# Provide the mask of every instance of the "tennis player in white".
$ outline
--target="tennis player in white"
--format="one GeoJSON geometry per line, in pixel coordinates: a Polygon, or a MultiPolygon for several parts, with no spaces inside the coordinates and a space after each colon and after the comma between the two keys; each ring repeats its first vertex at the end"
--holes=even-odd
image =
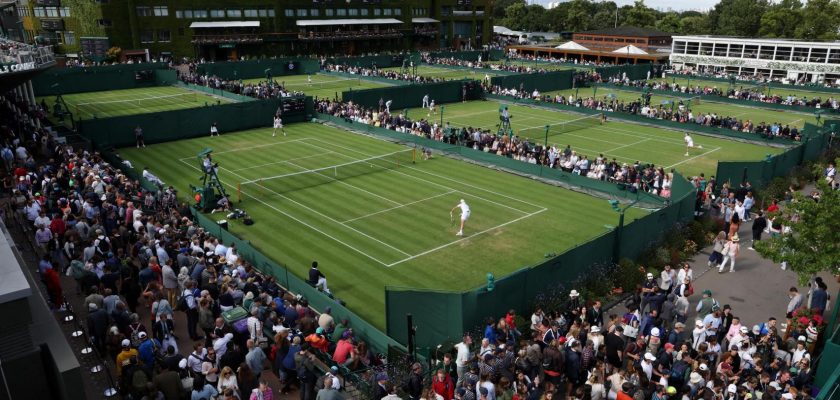
{"type": "Polygon", "coordinates": [[[466,220],[468,219],[471,213],[470,207],[467,204],[464,199],[461,199],[459,203],[451,209],[450,213],[450,217],[452,217],[455,210],[459,208],[461,209],[460,228],[456,235],[457,236],[463,236],[463,231],[466,220]]]}
{"type": "Polygon", "coordinates": [[[684,139],[684,140],[686,144],[686,151],[685,156],[689,156],[689,149],[694,148],[694,144],[693,139],[688,132],[687,134],[686,132],[684,139]]]}
{"type": "Polygon", "coordinates": [[[276,136],[276,133],[279,128],[285,137],[286,133],[283,126],[281,117],[279,116],[275,116],[274,119],[273,126],[274,128],[272,136],[276,136]]]}

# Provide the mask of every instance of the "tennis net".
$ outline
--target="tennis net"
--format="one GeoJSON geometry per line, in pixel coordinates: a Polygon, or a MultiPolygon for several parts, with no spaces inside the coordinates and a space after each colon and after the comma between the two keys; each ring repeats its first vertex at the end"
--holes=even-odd
{"type": "Polygon", "coordinates": [[[535,139],[542,139],[546,137],[546,129],[549,137],[565,133],[589,128],[601,125],[603,118],[601,113],[592,115],[571,120],[543,126],[525,128],[520,130],[520,136],[535,139]]]}
{"type": "Polygon", "coordinates": [[[415,159],[415,150],[414,148],[382,155],[325,167],[300,171],[240,182],[239,191],[253,189],[261,195],[277,195],[296,191],[367,174],[391,170],[413,163],[415,159]]]}
{"type": "Polygon", "coordinates": [[[167,106],[184,102],[197,102],[197,94],[193,92],[187,92],[178,94],[138,98],[90,102],[74,104],[76,115],[83,116],[93,116],[106,115],[111,112],[122,110],[127,107],[150,108],[167,106]]]}

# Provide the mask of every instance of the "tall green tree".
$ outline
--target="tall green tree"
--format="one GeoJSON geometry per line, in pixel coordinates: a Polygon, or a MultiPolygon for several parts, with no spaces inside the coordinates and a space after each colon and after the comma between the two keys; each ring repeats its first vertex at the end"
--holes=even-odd
{"type": "Polygon", "coordinates": [[[803,15],[802,2],[798,0],[783,0],[778,3],[771,5],[761,17],[761,25],[759,32],[760,37],[779,38],[794,38],[796,28],[802,23],[803,15]]]}
{"type": "Polygon", "coordinates": [[[817,274],[826,271],[836,275],[840,266],[840,190],[831,190],[825,182],[820,180],[817,188],[822,192],[819,203],[798,193],[795,198],[776,218],[781,219],[783,225],[790,227],[791,231],[770,239],[757,242],[754,246],[759,254],[776,262],[786,262],[790,269],[796,273],[801,284],[805,284],[817,274]]]}
{"type": "Polygon", "coordinates": [[[645,5],[643,0],[636,0],[633,6],[626,10],[626,17],[624,24],[631,26],[647,28],[654,27],[657,21],[657,12],[645,5]]]}
{"type": "Polygon", "coordinates": [[[795,34],[796,38],[803,39],[818,40],[835,40],[838,36],[838,28],[840,28],[840,3],[836,0],[809,0],[802,11],[802,19],[796,28],[795,34]]]}
{"type": "Polygon", "coordinates": [[[679,15],[675,12],[666,12],[662,17],[657,20],[655,25],[656,29],[664,32],[671,33],[675,34],[680,32],[680,19],[679,15]]]}
{"type": "Polygon", "coordinates": [[[576,32],[590,30],[593,25],[591,20],[591,16],[594,15],[595,8],[591,2],[587,0],[572,0],[571,2],[563,3],[567,11],[565,24],[566,30],[576,32]]]}
{"type": "Polygon", "coordinates": [[[524,29],[527,18],[528,11],[525,2],[517,2],[508,6],[505,10],[505,18],[500,21],[501,25],[513,30],[520,30],[524,29]]]}
{"type": "Polygon", "coordinates": [[[732,36],[757,37],[760,29],[762,16],[769,6],[768,0],[722,0],[709,12],[710,26],[714,28],[714,34],[732,36]]]}
{"type": "Polygon", "coordinates": [[[520,3],[524,5],[526,4],[526,0],[495,0],[493,7],[493,17],[498,20],[500,20],[506,17],[506,8],[516,3],[520,3]]]}
{"type": "Polygon", "coordinates": [[[680,26],[679,33],[688,35],[701,34],[711,34],[712,32],[710,20],[707,14],[703,15],[695,16],[684,16],[680,21],[680,26]]]}

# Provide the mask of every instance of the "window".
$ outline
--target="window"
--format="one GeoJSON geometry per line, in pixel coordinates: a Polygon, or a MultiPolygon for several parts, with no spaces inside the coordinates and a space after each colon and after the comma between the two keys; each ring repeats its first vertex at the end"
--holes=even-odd
{"type": "Polygon", "coordinates": [[[729,46],[728,57],[735,57],[740,58],[742,55],[743,49],[743,45],[739,44],[730,44],[729,46]]]}
{"type": "Polygon", "coordinates": [[[403,15],[402,14],[401,11],[403,10],[399,8],[395,8],[394,11],[394,15],[399,16],[403,15]]]}
{"type": "Polygon", "coordinates": [[[169,30],[159,30],[157,34],[158,42],[170,42],[171,40],[171,31],[169,30]]]}
{"type": "Polygon", "coordinates": [[[203,19],[208,18],[208,11],[203,9],[199,10],[193,10],[193,14],[194,18],[199,19],[203,19]]]}
{"type": "Polygon", "coordinates": [[[59,13],[60,17],[69,17],[71,16],[70,9],[69,7],[60,7],[59,9],[59,13]]]}
{"type": "Polygon", "coordinates": [[[168,12],[168,7],[166,6],[155,6],[153,12],[154,10],[154,15],[158,17],[165,17],[169,15],[168,12]]]}
{"type": "Polygon", "coordinates": [[[827,53],[828,49],[824,48],[812,48],[811,51],[810,59],[809,61],[813,63],[826,63],[827,53]]]}
{"type": "Polygon", "coordinates": [[[137,16],[143,17],[148,16],[152,16],[152,11],[151,7],[142,6],[138,6],[137,8],[136,6],[136,12],[137,16]]]}
{"type": "Polygon", "coordinates": [[[758,58],[758,46],[756,45],[745,45],[744,47],[743,58],[747,58],[754,59],[758,58]]]}
{"type": "Polygon", "coordinates": [[[264,18],[268,16],[268,10],[266,9],[259,9],[258,12],[258,16],[264,18]]]}
{"type": "Polygon", "coordinates": [[[37,7],[35,8],[34,9],[34,16],[37,17],[44,17],[46,16],[46,12],[44,8],[42,7],[37,7]]]}
{"type": "Polygon", "coordinates": [[[358,16],[359,10],[357,9],[348,9],[348,15],[351,16],[358,16]]]}
{"type": "Polygon", "coordinates": [[[275,17],[275,10],[272,8],[271,8],[267,10],[268,14],[268,17],[275,17]]]}
{"type": "Polygon", "coordinates": [[[292,9],[285,9],[284,14],[287,17],[293,17],[294,15],[294,10],[292,9]]]}
{"type": "Polygon", "coordinates": [[[374,10],[374,16],[380,16],[382,13],[382,9],[376,8],[374,10]]]}
{"type": "Polygon", "coordinates": [[[809,52],[809,48],[798,47],[794,47],[793,61],[802,62],[806,62],[808,57],[809,52]]]}
{"type": "Polygon", "coordinates": [[[713,43],[701,43],[700,51],[700,55],[712,55],[713,43]]]}
{"type": "Polygon", "coordinates": [[[840,64],[840,48],[836,49],[831,49],[829,54],[828,57],[828,62],[832,64],[840,64]]]}
{"type": "Polygon", "coordinates": [[[63,32],[64,40],[65,45],[75,45],[75,33],[73,32],[63,32]]]}
{"type": "Polygon", "coordinates": [[[325,9],[325,16],[330,17],[332,17],[334,14],[334,10],[332,9],[325,9]]]}
{"type": "Polygon", "coordinates": [[[441,16],[450,16],[452,12],[452,7],[450,6],[443,6],[441,9],[441,16]]]}
{"type": "Polygon", "coordinates": [[[27,7],[17,7],[18,16],[27,17],[31,16],[31,13],[29,8],[27,7]]]}
{"type": "Polygon", "coordinates": [[[318,17],[319,15],[320,10],[318,9],[311,9],[309,10],[310,16],[314,17],[318,17]]]}
{"type": "Polygon", "coordinates": [[[254,9],[245,9],[243,12],[245,17],[258,17],[258,10],[254,9]]]}
{"type": "Polygon", "coordinates": [[[98,25],[104,27],[111,27],[112,25],[112,21],[109,19],[99,19],[97,22],[98,25]]]}
{"type": "Polygon", "coordinates": [[[369,14],[369,10],[367,9],[361,9],[360,11],[360,15],[363,16],[368,16],[369,14]]]}
{"type": "Polygon", "coordinates": [[[779,46],[776,50],[776,54],[774,59],[778,61],[789,61],[791,56],[791,52],[792,48],[791,47],[787,47],[779,46]]]}
{"type": "Polygon", "coordinates": [[[179,19],[182,19],[184,17],[183,12],[182,10],[176,10],[175,13],[175,17],[179,19]]]}
{"type": "Polygon", "coordinates": [[[762,45],[760,49],[759,56],[760,59],[767,60],[772,60],[774,55],[775,50],[775,46],[773,45],[762,45]]]}
{"type": "Polygon", "coordinates": [[[384,11],[384,15],[387,16],[393,15],[392,14],[392,9],[388,8],[385,8],[384,11]]]}
{"type": "Polygon", "coordinates": [[[59,15],[58,11],[58,7],[46,7],[46,16],[49,17],[58,17],[59,15]]]}
{"type": "Polygon", "coordinates": [[[717,56],[721,57],[725,57],[727,53],[727,48],[728,48],[727,44],[723,43],[716,43],[715,46],[714,51],[714,55],[717,56]]]}
{"type": "Polygon", "coordinates": [[[154,34],[153,30],[149,29],[142,29],[140,33],[140,42],[143,43],[149,43],[153,42],[153,34],[154,34]]]}
{"type": "Polygon", "coordinates": [[[242,11],[239,9],[228,9],[227,12],[227,17],[230,18],[241,18],[242,16],[242,11]]]}
{"type": "Polygon", "coordinates": [[[335,15],[340,16],[346,16],[347,14],[347,10],[342,8],[336,10],[337,14],[335,15]]]}
{"type": "Polygon", "coordinates": [[[308,12],[308,10],[306,9],[297,9],[296,12],[296,16],[299,17],[306,17],[308,12]]]}
{"type": "Polygon", "coordinates": [[[224,18],[225,16],[225,10],[221,9],[211,9],[210,12],[210,17],[213,18],[224,18]]]}

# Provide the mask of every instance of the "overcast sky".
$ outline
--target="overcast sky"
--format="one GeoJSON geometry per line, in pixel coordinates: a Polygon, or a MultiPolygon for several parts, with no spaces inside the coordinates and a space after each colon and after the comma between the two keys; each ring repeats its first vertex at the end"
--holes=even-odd
{"type": "MultiPolygon", "coordinates": [[[[671,9],[679,11],[688,10],[707,10],[713,7],[720,0],[645,0],[645,4],[649,7],[664,10],[671,9]]],[[[620,6],[634,4],[634,0],[613,0],[620,6]]],[[[533,2],[544,4],[558,0],[530,0],[533,2]]]]}

